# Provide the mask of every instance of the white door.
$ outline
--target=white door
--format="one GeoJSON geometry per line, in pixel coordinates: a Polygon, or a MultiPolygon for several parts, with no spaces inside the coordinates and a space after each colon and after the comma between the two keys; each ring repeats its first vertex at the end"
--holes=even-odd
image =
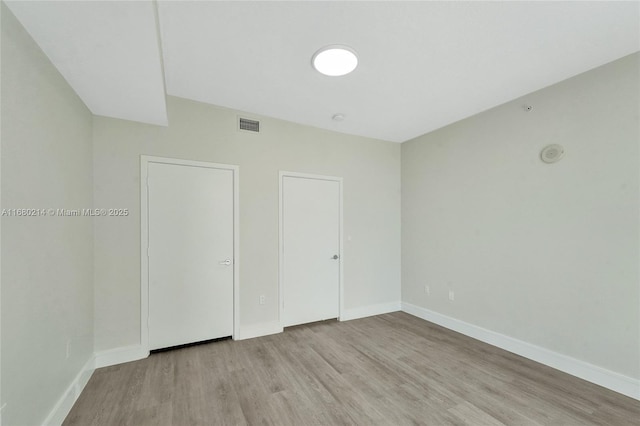
{"type": "Polygon", "coordinates": [[[148,163],[149,284],[149,346],[152,350],[233,335],[233,255],[234,251],[233,170],[158,163],[148,163]]]}
{"type": "Polygon", "coordinates": [[[339,317],[340,243],[340,181],[287,176],[282,176],[282,219],[283,293],[282,297],[283,327],[339,317]]]}

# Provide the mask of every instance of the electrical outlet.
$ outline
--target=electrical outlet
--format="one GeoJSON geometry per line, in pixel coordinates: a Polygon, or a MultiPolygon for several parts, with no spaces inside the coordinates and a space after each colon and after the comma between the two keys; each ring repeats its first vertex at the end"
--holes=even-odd
{"type": "Polygon", "coordinates": [[[429,285],[425,285],[424,290],[425,292],[429,297],[430,293],[430,287],[429,285]]]}
{"type": "Polygon", "coordinates": [[[266,297],[265,295],[261,295],[259,298],[259,303],[260,305],[264,305],[266,301],[266,297]]]}
{"type": "Polygon", "coordinates": [[[455,297],[455,294],[453,290],[449,290],[449,299],[450,301],[454,301],[455,297]]]}

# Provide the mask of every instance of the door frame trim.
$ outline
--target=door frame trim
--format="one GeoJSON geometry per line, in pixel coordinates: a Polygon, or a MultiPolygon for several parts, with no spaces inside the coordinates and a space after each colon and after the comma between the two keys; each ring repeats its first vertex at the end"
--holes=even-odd
{"type": "Polygon", "coordinates": [[[172,158],[140,155],[140,211],[141,237],[140,254],[141,258],[140,313],[140,339],[142,350],[149,354],[149,268],[148,253],[149,231],[148,200],[147,186],[149,164],[155,163],[219,169],[232,171],[233,177],[233,250],[234,261],[233,266],[233,340],[239,337],[239,275],[240,263],[239,240],[239,166],[232,165],[172,158]]]}
{"type": "Polygon", "coordinates": [[[279,171],[279,178],[279,242],[278,253],[279,257],[278,284],[278,307],[280,327],[284,328],[284,278],[283,274],[284,268],[284,254],[283,250],[284,240],[284,228],[283,205],[284,201],[283,194],[283,181],[285,177],[291,177],[309,179],[332,181],[338,182],[339,186],[339,290],[338,294],[339,302],[338,320],[341,321],[343,317],[344,307],[344,270],[343,219],[343,178],[339,177],[295,172],[279,171]]]}

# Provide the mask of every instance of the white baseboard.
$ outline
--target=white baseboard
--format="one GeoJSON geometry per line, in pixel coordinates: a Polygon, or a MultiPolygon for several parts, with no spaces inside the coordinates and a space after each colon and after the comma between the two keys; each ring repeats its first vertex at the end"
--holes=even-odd
{"type": "Polygon", "coordinates": [[[94,371],[94,356],[91,356],[87,362],[57,402],[45,420],[43,425],[48,426],[58,426],[62,424],[86,385],[94,371]]]}
{"type": "Polygon", "coordinates": [[[234,340],[243,340],[258,337],[279,333],[283,332],[283,328],[279,321],[271,321],[271,322],[255,324],[247,326],[239,326],[239,335],[234,336],[234,340]]]}
{"type": "MultiPolygon", "coordinates": [[[[394,302],[367,306],[349,309],[344,309],[339,321],[344,321],[392,312],[401,310],[401,302],[394,302]]],[[[273,321],[271,322],[255,324],[248,326],[240,326],[239,335],[234,337],[235,340],[242,340],[264,336],[283,332],[284,328],[279,321],[273,321]]]]}
{"type": "MultiPolygon", "coordinates": [[[[344,310],[340,320],[344,321],[392,312],[399,310],[516,354],[604,387],[640,401],[640,381],[583,361],[462,321],[406,302],[394,302],[367,306],[344,310]]],[[[95,369],[146,358],[150,354],[139,345],[135,345],[95,353],[87,362],[55,405],[43,424],[47,426],[56,426],[61,425],[90,378],[95,369]]],[[[239,335],[234,338],[240,340],[280,333],[284,331],[278,320],[249,326],[241,326],[239,335]]]]}
{"type": "Polygon", "coordinates": [[[95,368],[100,368],[128,362],[143,359],[149,356],[149,351],[143,349],[141,345],[131,345],[133,346],[122,347],[104,351],[96,352],[95,357],[95,368]]]}
{"type": "Polygon", "coordinates": [[[535,361],[638,400],[640,400],[640,380],[632,378],[574,358],[480,327],[415,305],[402,302],[402,311],[489,344],[535,361]]]}
{"type": "Polygon", "coordinates": [[[143,351],[139,345],[103,351],[93,354],[57,402],[43,423],[44,426],[58,426],[62,424],[67,416],[89,380],[95,369],[108,366],[140,359],[147,357],[149,353],[143,351]]]}
{"type": "Polygon", "coordinates": [[[401,310],[401,302],[397,301],[397,302],[384,303],[380,304],[364,306],[355,308],[344,309],[340,317],[340,321],[346,321],[361,318],[377,315],[384,314],[401,310]]]}

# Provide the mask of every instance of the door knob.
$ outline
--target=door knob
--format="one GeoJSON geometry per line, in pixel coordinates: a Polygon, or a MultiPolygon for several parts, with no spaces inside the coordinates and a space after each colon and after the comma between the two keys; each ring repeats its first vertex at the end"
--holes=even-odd
{"type": "Polygon", "coordinates": [[[336,260],[340,257],[336,254],[333,254],[335,255],[331,258],[334,260],[336,260]]]}
{"type": "Polygon", "coordinates": [[[231,260],[229,259],[225,259],[227,260],[221,261],[218,263],[221,265],[227,265],[227,266],[231,264],[231,260]]]}

